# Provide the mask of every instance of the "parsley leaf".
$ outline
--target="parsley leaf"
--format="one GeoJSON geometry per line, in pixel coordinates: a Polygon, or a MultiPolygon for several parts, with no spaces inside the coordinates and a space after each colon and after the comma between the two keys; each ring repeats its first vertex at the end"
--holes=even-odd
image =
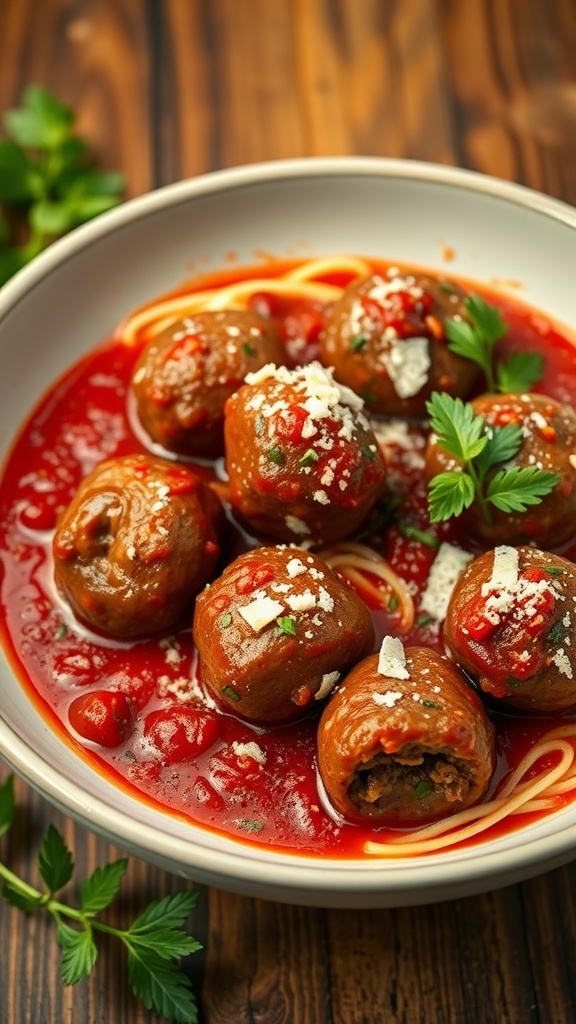
{"type": "Polygon", "coordinates": [[[445,393],[434,392],[427,404],[431,425],[440,446],[461,465],[457,468],[442,472],[433,477],[429,484],[428,504],[431,521],[438,522],[457,517],[476,501],[486,521],[492,522],[491,505],[503,512],[524,512],[528,506],[539,504],[543,497],[551,492],[559,481],[559,476],[534,466],[497,469],[490,477],[489,471],[514,457],[520,449],[522,438],[521,428],[514,424],[487,429],[484,418],[475,414],[473,406],[445,393]]]}
{"type": "Polygon", "coordinates": [[[74,134],[75,113],[45,88],[33,84],[22,94],[21,105],[6,112],[3,119],[7,138],[0,140],[0,286],[56,238],[118,204],[124,187],[123,176],[115,172],[102,171],[92,166],[88,147],[83,139],[74,134]]]}
{"type": "Polygon", "coordinates": [[[500,310],[475,293],[471,293],[465,303],[469,319],[455,318],[447,318],[445,326],[449,349],[456,354],[470,360],[480,367],[485,376],[488,391],[512,392],[529,390],[541,379],[544,368],[544,356],[535,352],[518,352],[511,355],[507,361],[499,360],[494,367],[494,353],[495,343],[506,334],[507,325],[503,319],[500,310]]]}
{"type": "Polygon", "coordinates": [[[506,362],[499,362],[496,368],[496,378],[497,390],[503,393],[523,392],[528,391],[541,379],[544,371],[545,361],[544,357],[541,353],[530,351],[512,353],[506,362]]]}
{"type": "Polygon", "coordinates": [[[507,512],[524,512],[526,508],[540,503],[541,499],[551,491],[559,480],[559,475],[542,470],[535,466],[520,467],[516,466],[509,470],[499,470],[489,481],[486,494],[489,501],[502,511],[507,512]]]}
{"type": "Polygon", "coordinates": [[[70,881],[74,870],[74,863],[70,852],[62,836],[54,827],[50,825],[41,847],[38,857],[39,871],[51,894],[55,893],[70,881]]]}
{"type": "MultiPolygon", "coordinates": [[[[0,861],[1,896],[12,906],[27,913],[45,909],[55,921],[57,941],[62,951],[61,976],[64,984],[73,985],[90,975],[98,956],[96,933],[104,932],[119,939],[127,951],[129,981],[135,994],[147,1008],[178,1024],[194,1024],[198,1018],[197,1005],[188,977],[180,971],[177,960],[200,949],[200,944],[184,930],[185,922],[198,900],[198,893],[188,889],[151,902],[126,931],[100,921],[96,915],[107,906],[117,894],[128,862],[124,858],[97,868],[81,885],[79,909],[55,898],[54,894],[71,880],[74,870],[73,857],[60,833],[51,825],[41,845],[39,856],[39,871],[48,891],[42,892],[18,877],[0,861]]],[[[0,835],[8,829],[14,818],[14,798],[13,779],[11,775],[0,788],[0,835]]]]}

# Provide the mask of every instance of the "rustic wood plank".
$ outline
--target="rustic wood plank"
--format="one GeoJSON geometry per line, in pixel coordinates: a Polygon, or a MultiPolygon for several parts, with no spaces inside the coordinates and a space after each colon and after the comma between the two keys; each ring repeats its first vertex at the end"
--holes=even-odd
{"type": "Polygon", "coordinates": [[[295,21],[298,87],[305,110],[308,129],[308,154],[354,154],[415,157],[419,159],[452,162],[453,156],[434,0],[415,0],[411,3],[380,3],[375,0],[361,0],[356,4],[307,3],[298,0],[296,7],[300,15],[295,21]]]}
{"type": "Polygon", "coordinates": [[[149,95],[149,45],[145,0],[120,0],[116,2],[89,0],[73,6],[56,0],[38,3],[33,0],[8,1],[0,4],[0,36],[3,58],[0,62],[0,111],[15,104],[26,86],[37,83],[48,87],[77,112],[77,131],[87,139],[97,160],[106,168],[122,170],[126,177],[128,197],[145,191],[152,186],[149,95]]]}
{"type": "Polygon", "coordinates": [[[454,104],[453,116],[460,129],[459,163],[481,171],[524,183],[574,203],[576,199],[576,63],[573,42],[576,26],[576,10],[570,0],[541,4],[536,0],[526,3],[522,0],[472,0],[467,4],[451,0],[441,0],[442,21],[447,59],[446,65],[454,104]]]}

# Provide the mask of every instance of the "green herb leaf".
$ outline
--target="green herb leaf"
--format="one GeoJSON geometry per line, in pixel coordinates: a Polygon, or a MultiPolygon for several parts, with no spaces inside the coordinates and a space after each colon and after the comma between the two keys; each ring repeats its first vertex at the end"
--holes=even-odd
{"type": "Polygon", "coordinates": [[[417,798],[421,799],[428,795],[432,790],[432,785],[427,780],[422,780],[418,782],[415,788],[415,793],[417,798]]]}
{"type": "Polygon", "coordinates": [[[296,622],[293,616],[284,616],[276,619],[278,629],[280,633],[292,636],[296,636],[296,622]]]}
{"type": "Polygon", "coordinates": [[[472,293],[465,302],[469,321],[457,318],[447,318],[445,325],[449,349],[456,354],[470,360],[481,368],[485,376],[488,390],[505,392],[528,391],[542,377],[544,366],[544,358],[537,352],[520,352],[512,354],[506,361],[498,361],[494,368],[494,344],[507,332],[507,326],[498,307],[491,305],[479,295],[472,293]]]}
{"type": "Polygon", "coordinates": [[[491,428],[488,442],[481,453],[476,458],[476,464],[480,472],[484,474],[495,465],[511,460],[518,452],[522,443],[522,428],[517,424],[508,424],[501,427],[491,428]]]}
{"type": "Polygon", "coordinates": [[[160,924],[163,928],[181,928],[198,902],[199,891],[191,889],[186,889],[151,902],[146,908],[133,922],[127,934],[132,936],[141,935],[156,930],[160,924]]]}
{"type": "Polygon", "coordinates": [[[361,351],[366,344],[367,340],[366,336],[362,334],[357,334],[351,338],[350,343],[350,347],[352,351],[357,352],[361,351]]]}
{"type": "Polygon", "coordinates": [[[81,887],[81,910],[84,915],[93,915],[99,912],[109,905],[119,891],[122,880],[128,865],[128,860],[124,858],[110,863],[103,867],[97,867],[81,887]]]}
{"type": "Polygon", "coordinates": [[[241,698],[240,694],[229,685],[225,685],[221,691],[223,695],[236,702],[240,702],[241,698]]]}
{"type": "Polygon", "coordinates": [[[513,512],[524,512],[527,507],[539,504],[543,497],[550,493],[559,482],[561,476],[540,469],[535,466],[514,467],[510,470],[501,470],[496,473],[489,482],[486,493],[487,499],[500,510],[508,513],[513,512]]]}
{"type": "Polygon", "coordinates": [[[136,996],[140,999],[146,1008],[178,1024],[197,1024],[198,1018],[196,1001],[194,997],[188,977],[177,968],[173,961],[167,961],[154,951],[137,948],[130,950],[128,957],[128,976],[131,987],[136,996]]]}
{"type": "Polygon", "coordinates": [[[13,775],[9,775],[5,781],[0,787],[0,835],[7,831],[13,821],[15,813],[14,779],[13,775]]]}
{"type": "Polygon", "coordinates": [[[241,819],[236,822],[237,826],[245,831],[252,833],[259,833],[264,828],[264,824],[260,821],[253,819],[241,819]]]}
{"type": "Polygon", "coordinates": [[[470,403],[463,403],[461,399],[454,398],[445,392],[434,392],[427,404],[432,430],[437,436],[439,445],[456,459],[466,462],[476,457],[487,444],[488,439],[484,432],[484,418],[476,415],[470,403]]]}
{"type": "Polygon", "coordinates": [[[544,355],[536,352],[529,351],[512,353],[506,362],[499,362],[496,368],[496,383],[499,391],[505,393],[523,392],[528,391],[541,379],[544,371],[545,363],[544,355]]]}
{"type": "Polygon", "coordinates": [[[542,567],[545,572],[550,575],[554,577],[558,577],[564,575],[565,570],[561,566],[557,566],[551,565],[553,566],[546,566],[542,567]]]}
{"type": "Polygon", "coordinates": [[[319,460],[319,455],[312,449],[308,449],[304,454],[299,460],[299,465],[304,467],[312,465],[319,460]]]}
{"type": "Polygon", "coordinates": [[[432,522],[438,522],[458,516],[473,503],[475,495],[473,480],[464,472],[454,470],[437,474],[430,483],[428,499],[430,518],[432,522]]]}
{"type": "Polygon", "coordinates": [[[566,632],[566,628],[561,620],[555,623],[555,624],[549,632],[547,636],[547,641],[552,644],[556,644],[561,641],[564,636],[566,632]]]}
{"type": "Polygon", "coordinates": [[[32,200],[35,194],[31,186],[32,166],[25,152],[14,143],[8,140],[0,140],[0,202],[12,205],[18,205],[32,200]]]}
{"type": "Polygon", "coordinates": [[[61,976],[65,985],[73,985],[89,976],[97,959],[98,951],[90,928],[76,930],[61,923],[57,933],[59,944],[63,950],[61,964],[61,976]]]}
{"type": "Polygon", "coordinates": [[[430,548],[435,549],[439,547],[439,540],[429,532],[421,530],[409,524],[400,524],[400,532],[408,539],[414,540],[430,548]]]}
{"type": "Polygon", "coordinates": [[[51,893],[55,893],[70,881],[74,870],[74,861],[63,837],[54,826],[50,825],[42,844],[38,858],[39,869],[41,876],[51,893]]]}
{"type": "Polygon", "coordinates": [[[20,885],[18,879],[12,879],[4,882],[1,892],[2,897],[7,903],[25,913],[29,914],[36,910],[43,902],[43,897],[41,893],[31,893],[28,886],[24,884],[20,885]]]}
{"type": "Polygon", "coordinates": [[[221,628],[227,628],[231,625],[232,621],[232,615],[230,611],[224,613],[221,617],[220,622],[221,628]]]}
{"type": "Polygon", "coordinates": [[[257,350],[253,346],[246,342],[243,345],[243,350],[246,355],[250,357],[257,355],[257,350]]]}
{"type": "Polygon", "coordinates": [[[257,436],[261,436],[263,434],[265,427],[265,419],[262,414],[258,414],[255,419],[255,432],[257,436]]]}
{"type": "Polygon", "coordinates": [[[4,123],[8,136],[21,146],[36,149],[49,150],[57,147],[67,136],[74,121],[74,116],[72,110],[56,98],[49,90],[37,85],[32,85],[23,93],[21,106],[7,111],[4,116],[4,123]]]}
{"type": "Polygon", "coordinates": [[[437,435],[438,443],[450,455],[463,464],[460,470],[445,471],[433,477],[429,484],[429,511],[432,522],[445,520],[459,515],[476,500],[487,522],[491,522],[490,504],[504,512],[524,512],[527,507],[538,504],[559,482],[559,476],[532,466],[498,470],[489,479],[486,473],[497,465],[514,457],[520,448],[522,437],[520,428],[513,424],[498,428],[487,428],[483,417],[475,415],[472,405],[453,398],[445,393],[433,393],[427,405],[433,429],[437,435]]]}
{"type": "Polygon", "coordinates": [[[278,465],[283,465],[285,461],[285,458],[280,448],[276,446],[268,450],[267,453],[269,460],[278,465]]]}

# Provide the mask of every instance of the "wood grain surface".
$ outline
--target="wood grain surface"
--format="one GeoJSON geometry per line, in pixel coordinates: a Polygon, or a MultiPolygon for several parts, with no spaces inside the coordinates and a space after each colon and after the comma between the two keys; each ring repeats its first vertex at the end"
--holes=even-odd
{"type": "MultiPolygon", "coordinates": [[[[576,205],[576,2],[567,0],[0,0],[0,112],[15,103],[26,85],[41,82],[78,112],[78,130],[87,137],[102,166],[124,171],[129,195],[220,167],[274,158],[332,154],[358,154],[406,157],[467,167],[523,183],[576,205]]],[[[303,909],[203,889],[190,929],[205,946],[185,964],[199,998],[201,1024],[561,1024],[576,1020],[576,866],[567,866],[530,881],[481,896],[426,907],[362,912],[303,909]]],[[[41,916],[28,918],[0,902],[0,1024],[152,1024],[158,1020],[133,1000],[117,950],[106,942],[90,981],[65,990],[58,980],[59,955],[51,922],[41,916]]],[[[75,853],[79,876],[120,854],[65,818],[19,782],[17,824],[0,842],[1,859],[34,883],[37,846],[49,822],[61,829],[75,853]]],[[[150,900],[178,889],[181,881],[133,858],[111,920],[125,923],[150,900]]]]}

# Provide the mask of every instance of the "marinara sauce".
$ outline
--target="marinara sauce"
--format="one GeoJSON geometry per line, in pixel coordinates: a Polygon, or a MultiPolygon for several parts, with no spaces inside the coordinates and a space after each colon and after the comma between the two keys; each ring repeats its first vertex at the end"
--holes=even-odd
{"type": "MultiPolygon", "coordinates": [[[[169,634],[126,643],[97,635],[76,622],[55,591],[52,577],[51,540],[59,511],[68,504],[83,477],[104,459],[147,451],[131,410],[130,377],[142,344],[127,345],[115,337],[89,353],[49,388],[18,434],[0,481],[1,638],[17,676],[60,740],[69,743],[84,760],[134,796],[214,832],[287,852],[344,857],[361,857],[366,839],[385,840],[390,830],[339,822],[322,801],[316,775],[316,715],[292,725],[260,729],[199,703],[201,688],[191,636],[191,615],[169,634]],[[82,713],[83,697],[97,690],[102,697],[102,726],[93,715],[91,740],[83,739],[72,728],[82,713]],[[123,739],[124,719],[132,716],[129,739],[123,739]],[[116,714],[106,714],[113,699],[116,714]]],[[[393,423],[386,435],[391,495],[375,511],[359,538],[379,550],[417,595],[423,588],[436,552],[429,539],[459,541],[457,523],[429,525],[421,459],[426,433],[424,426],[393,423]]],[[[546,355],[545,375],[536,390],[576,406],[576,352],[572,343],[543,316],[514,299],[474,285],[474,290],[499,307],[510,329],[503,344],[507,352],[528,348],[546,355]]],[[[267,296],[265,289],[252,297],[252,309],[271,317],[282,330],[289,366],[315,357],[324,314],[320,303],[267,296]]],[[[497,729],[498,765],[488,798],[504,775],[552,724],[549,720],[491,712],[497,729]]],[[[398,631],[399,613],[392,602],[385,608],[366,593],[376,629],[377,648],[385,634],[398,631]]],[[[402,641],[441,649],[438,623],[420,615],[402,641]]],[[[228,560],[255,543],[228,515],[225,549],[228,560]]],[[[225,495],[225,474],[221,463],[198,463],[195,469],[225,495]]],[[[205,276],[201,287],[224,286],[237,279],[248,279],[254,271],[247,270],[205,276]]],[[[280,275],[289,263],[257,268],[257,277],[280,275]]],[[[529,821],[533,814],[491,828],[485,837],[529,821]]],[[[386,266],[372,262],[376,271],[386,266]]]]}

